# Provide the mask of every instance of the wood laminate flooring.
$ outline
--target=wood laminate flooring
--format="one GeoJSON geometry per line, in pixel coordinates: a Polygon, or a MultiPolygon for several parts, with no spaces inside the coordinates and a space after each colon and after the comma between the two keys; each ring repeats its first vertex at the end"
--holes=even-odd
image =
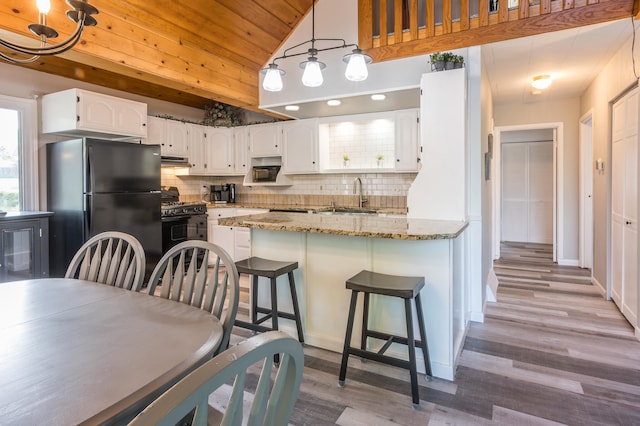
{"type": "MultiPolygon", "coordinates": [[[[631,327],[611,301],[606,301],[590,281],[590,271],[573,267],[558,266],[552,262],[551,245],[503,243],[502,258],[493,264],[499,283],[496,303],[487,303],[485,323],[470,323],[454,382],[436,379],[429,383],[420,375],[421,408],[416,410],[411,407],[409,376],[406,370],[372,362],[363,363],[357,357],[350,357],[345,388],[337,386],[341,355],[305,345],[305,371],[301,388],[291,421],[292,425],[476,425],[493,424],[516,425],[640,425],[640,345],[631,327]]],[[[248,316],[248,289],[244,282],[239,317],[248,316]]],[[[231,344],[251,336],[250,331],[235,327],[231,344]]]]}

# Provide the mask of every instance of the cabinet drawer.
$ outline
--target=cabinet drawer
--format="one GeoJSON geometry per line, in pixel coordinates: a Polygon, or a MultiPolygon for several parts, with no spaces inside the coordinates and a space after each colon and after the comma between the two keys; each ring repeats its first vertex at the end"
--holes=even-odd
{"type": "Polygon", "coordinates": [[[251,229],[247,228],[235,227],[235,242],[236,250],[241,247],[248,248],[250,249],[251,245],[250,230],[251,229]]]}

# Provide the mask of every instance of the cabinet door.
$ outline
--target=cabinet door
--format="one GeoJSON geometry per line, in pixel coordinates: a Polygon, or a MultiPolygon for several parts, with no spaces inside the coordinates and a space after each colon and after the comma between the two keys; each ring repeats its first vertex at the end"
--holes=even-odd
{"type": "Polygon", "coordinates": [[[78,127],[90,130],[118,132],[118,134],[145,137],[147,136],[147,125],[146,104],[81,90],[78,93],[78,127]]]}
{"type": "Polygon", "coordinates": [[[277,123],[270,123],[266,124],[262,124],[249,127],[249,151],[251,157],[257,157],[280,156],[282,152],[281,141],[281,126],[277,123]]]}
{"type": "Polygon", "coordinates": [[[43,274],[42,263],[42,253],[40,220],[20,220],[18,221],[4,222],[0,227],[0,282],[1,282],[47,277],[47,270],[43,274]]]}
{"type": "Polygon", "coordinates": [[[235,262],[236,261],[234,251],[235,243],[234,228],[226,226],[215,225],[213,228],[213,243],[223,248],[230,256],[235,262]]]}
{"type": "Polygon", "coordinates": [[[249,150],[248,137],[249,131],[247,127],[234,128],[234,174],[239,175],[243,175],[247,173],[249,161],[249,150]]]}
{"type": "Polygon", "coordinates": [[[234,261],[244,260],[251,256],[251,240],[250,236],[251,234],[249,228],[237,227],[234,232],[235,243],[234,252],[234,261]]]}
{"type": "Polygon", "coordinates": [[[187,124],[188,138],[188,145],[189,159],[191,166],[189,170],[189,175],[203,175],[207,174],[207,165],[205,154],[205,146],[206,142],[205,137],[205,129],[203,126],[195,124],[187,124]]]}
{"type": "Polygon", "coordinates": [[[419,133],[418,110],[409,110],[407,111],[401,111],[396,113],[395,126],[395,170],[400,171],[417,171],[420,159],[419,146],[419,133]]]}
{"type": "Polygon", "coordinates": [[[283,173],[296,174],[314,173],[318,172],[318,120],[315,119],[293,121],[282,124],[282,139],[284,152],[283,157],[283,173]]]}
{"type": "Polygon", "coordinates": [[[167,155],[187,157],[188,153],[188,133],[186,123],[173,120],[165,120],[165,127],[164,142],[161,146],[161,151],[163,155],[167,155]]]}
{"type": "Polygon", "coordinates": [[[206,146],[207,168],[207,174],[212,175],[229,175],[233,174],[233,136],[232,129],[226,128],[222,128],[208,127],[206,131],[206,146]]]}
{"type": "Polygon", "coordinates": [[[144,143],[147,144],[161,144],[161,151],[165,151],[164,145],[165,128],[165,124],[166,120],[164,119],[152,116],[147,116],[147,136],[144,143]]]}

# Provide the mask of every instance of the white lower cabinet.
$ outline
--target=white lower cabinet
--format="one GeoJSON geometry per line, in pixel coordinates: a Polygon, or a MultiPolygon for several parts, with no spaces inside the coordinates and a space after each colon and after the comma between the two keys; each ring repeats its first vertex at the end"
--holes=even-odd
{"type": "MultiPolygon", "coordinates": [[[[231,257],[235,261],[245,259],[251,256],[251,234],[249,228],[224,226],[218,225],[218,219],[228,217],[265,213],[270,210],[264,209],[236,208],[212,208],[208,210],[208,241],[213,243],[223,248],[231,257]]],[[[213,255],[209,260],[210,263],[215,262],[213,255]]]]}

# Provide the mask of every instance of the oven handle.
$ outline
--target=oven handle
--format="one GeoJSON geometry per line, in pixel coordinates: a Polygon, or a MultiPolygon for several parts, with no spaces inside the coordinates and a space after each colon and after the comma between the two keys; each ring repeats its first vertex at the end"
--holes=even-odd
{"type": "Polygon", "coordinates": [[[162,217],[161,220],[163,222],[171,222],[188,221],[188,220],[190,216],[188,215],[183,215],[179,216],[172,216],[162,217]]]}

